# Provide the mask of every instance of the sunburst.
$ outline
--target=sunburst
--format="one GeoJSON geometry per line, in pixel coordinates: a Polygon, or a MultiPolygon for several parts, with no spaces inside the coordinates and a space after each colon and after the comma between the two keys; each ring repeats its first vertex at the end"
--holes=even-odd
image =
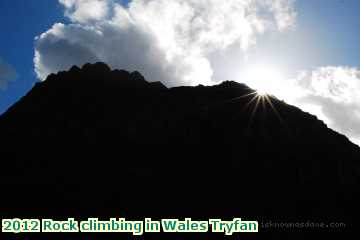
{"type": "Polygon", "coordinates": [[[234,98],[228,101],[234,101],[239,100],[245,98],[249,98],[250,96],[250,100],[245,104],[244,109],[248,108],[252,105],[254,105],[252,109],[251,110],[250,120],[252,121],[255,115],[258,112],[260,104],[262,106],[260,107],[264,110],[268,107],[272,108],[271,109],[280,121],[282,121],[281,115],[279,113],[272,101],[271,95],[261,91],[253,91],[253,92],[234,98]]]}

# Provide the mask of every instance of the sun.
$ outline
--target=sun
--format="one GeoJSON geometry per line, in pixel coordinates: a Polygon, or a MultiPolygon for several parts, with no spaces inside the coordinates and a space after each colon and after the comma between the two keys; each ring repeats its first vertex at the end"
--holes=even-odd
{"type": "Polygon", "coordinates": [[[245,78],[251,87],[255,89],[258,95],[283,95],[282,88],[285,79],[281,71],[274,67],[269,65],[258,65],[247,69],[245,72],[245,78]]]}
{"type": "Polygon", "coordinates": [[[276,99],[288,102],[290,102],[298,96],[298,90],[294,84],[293,79],[285,77],[282,70],[271,65],[252,65],[251,67],[247,66],[242,70],[240,78],[238,79],[242,79],[250,88],[254,90],[249,93],[235,98],[230,101],[235,101],[239,99],[249,98],[248,102],[245,104],[244,108],[249,108],[251,111],[251,116],[250,120],[252,120],[259,111],[260,109],[264,109],[268,108],[275,114],[280,121],[283,121],[280,113],[277,109],[276,99]]]}
{"type": "Polygon", "coordinates": [[[251,112],[251,116],[250,120],[253,119],[260,109],[271,109],[280,121],[283,121],[279,111],[276,109],[276,105],[274,101],[276,98],[283,100],[288,99],[292,99],[288,96],[295,95],[296,91],[290,86],[292,86],[279,69],[270,65],[254,65],[251,67],[246,67],[242,72],[241,77],[248,86],[254,90],[247,94],[231,99],[231,101],[235,101],[239,99],[247,98],[248,102],[245,104],[244,108],[249,108],[251,112]]]}

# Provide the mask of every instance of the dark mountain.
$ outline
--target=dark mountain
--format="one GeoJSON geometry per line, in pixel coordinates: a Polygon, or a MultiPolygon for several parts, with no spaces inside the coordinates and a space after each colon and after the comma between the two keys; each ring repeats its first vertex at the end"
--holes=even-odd
{"type": "MultiPolygon", "coordinates": [[[[159,82],[148,83],[139,72],[130,73],[122,70],[112,70],[103,63],[87,64],[80,69],[74,66],[68,71],[50,75],[46,81],[36,84],[31,91],[0,117],[1,194],[0,211],[3,217],[49,217],[59,219],[67,217],[122,217],[140,219],[145,217],[160,218],[179,218],[192,217],[202,221],[211,218],[231,219],[238,216],[246,220],[259,220],[261,239],[319,239],[315,233],[334,232],[343,233],[353,230],[358,223],[359,197],[360,149],[344,136],[330,129],[314,116],[271,96],[257,96],[255,91],[243,84],[227,81],[215,86],[179,87],[169,89],[159,82]],[[345,228],[308,228],[304,229],[268,228],[262,224],[269,222],[339,222],[347,224],[345,228]]],[[[220,239],[224,234],[194,234],[194,239],[201,237],[220,239]]],[[[173,239],[175,235],[151,235],[146,237],[173,239]]],[[[254,235],[242,234],[233,236],[247,239],[254,235]]],[[[179,234],[180,239],[193,237],[188,234],[179,234]]]]}

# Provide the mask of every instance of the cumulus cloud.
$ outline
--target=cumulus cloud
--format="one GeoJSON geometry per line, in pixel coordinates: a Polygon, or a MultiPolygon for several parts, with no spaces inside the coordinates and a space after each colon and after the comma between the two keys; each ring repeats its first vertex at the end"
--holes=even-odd
{"type": "Polygon", "coordinates": [[[82,1],[76,0],[59,0],[60,3],[63,4],[66,9],[65,14],[68,17],[74,22],[82,22],[84,23],[90,21],[95,21],[100,20],[103,18],[105,18],[108,12],[108,5],[106,1],[100,0],[80,0],[82,1]]]}
{"type": "Polygon", "coordinates": [[[304,72],[297,78],[296,82],[297,86],[303,89],[303,96],[302,96],[296,100],[296,104],[319,116],[332,128],[346,135],[354,142],[360,145],[360,70],[354,67],[340,66],[329,66],[325,67],[321,67],[311,72],[304,72]]]}
{"type": "Polygon", "coordinates": [[[283,31],[293,25],[296,14],[294,10],[294,0],[171,0],[133,0],[125,7],[115,0],[58,0],[64,7],[66,16],[71,20],[70,24],[57,23],[50,29],[36,38],[34,63],[36,73],[40,79],[45,79],[49,73],[67,69],[74,64],[81,65],[87,62],[105,61],[113,68],[141,71],[149,81],[162,81],[169,86],[180,85],[212,84],[214,75],[221,79],[221,69],[211,62],[211,56],[223,53],[230,54],[229,48],[236,49],[243,52],[255,44],[258,36],[269,31],[283,31]]]}
{"type": "Polygon", "coordinates": [[[8,82],[15,80],[17,75],[15,69],[10,65],[0,58],[0,90],[4,90],[7,88],[8,82]]]}

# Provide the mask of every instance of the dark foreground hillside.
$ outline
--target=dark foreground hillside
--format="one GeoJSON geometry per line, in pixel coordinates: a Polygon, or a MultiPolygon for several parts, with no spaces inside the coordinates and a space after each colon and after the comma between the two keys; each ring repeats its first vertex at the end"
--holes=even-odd
{"type": "MultiPolygon", "coordinates": [[[[261,233],[254,235],[248,234],[234,235],[235,239],[321,239],[318,234],[333,233],[326,239],[339,239],[339,234],[356,230],[358,225],[359,203],[360,149],[343,136],[333,131],[315,117],[272,97],[257,99],[253,90],[242,84],[230,81],[214,86],[180,87],[168,89],[160,83],[148,83],[138,72],[112,71],[104,64],[98,63],[93,65],[87,64],[81,69],[74,67],[68,71],[49,76],[46,81],[36,84],[31,91],[0,118],[0,153],[1,163],[0,176],[1,188],[0,211],[2,217],[41,218],[47,217],[61,220],[68,217],[124,217],[135,220],[151,217],[155,219],[191,217],[200,220],[211,218],[231,219],[235,217],[259,221],[261,233]],[[269,222],[345,222],[346,228],[327,228],[285,229],[261,226],[269,222]]],[[[222,234],[200,234],[144,235],[145,239],[233,239],[222,234]]],[[[114,239],[141,239],[127,234],[115,234],[114,239]]],[[[52,234],[51,239],[70,237],[52,234]]],[[[109,239],[111,235],[100,235],[98,239],[109,239]]],[[[31,238],[40,238],[47,235],[32,235],[31,238]]],[[[22,235],[15,235],[16,239],[24,239],[22,235]]],[[[77,234],[76,240],[86,236],[77,234]]],[[[13,239],[14,235],[5,235],[13,239]]]]}

